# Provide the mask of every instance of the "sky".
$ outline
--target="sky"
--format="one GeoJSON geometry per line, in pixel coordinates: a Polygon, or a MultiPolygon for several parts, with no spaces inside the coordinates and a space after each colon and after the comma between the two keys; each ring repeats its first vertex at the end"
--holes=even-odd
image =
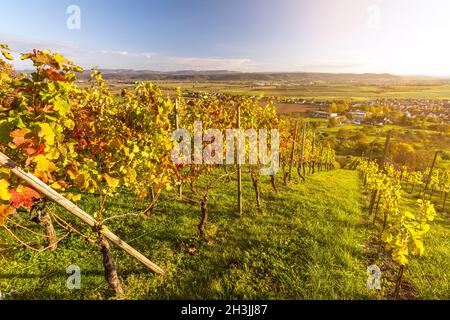
{"type": "MultiPolygon", "coordinates": [[[[250,72],[281,72],[388,73],[407,75],[423,75],[450,76],[450,1],[445,0],[220,0],[42,0],[0,0],[0,43],[7,43],[17,54],[35,49],[49,49],[63,54],[83,67],[169,71],[182,70],[228,70],[250,72]]],[[[16,68],[28,68],[27,63],[15,62],[16,68]]]]}

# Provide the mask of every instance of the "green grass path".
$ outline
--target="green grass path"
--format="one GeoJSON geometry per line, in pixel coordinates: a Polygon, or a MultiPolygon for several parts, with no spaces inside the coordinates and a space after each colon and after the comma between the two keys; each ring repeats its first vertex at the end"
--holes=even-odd
{"type": "MultiPolygon", "coordinates": [[[[235,201],[235,184],[225,181],[211,193],[209,233],[214,240],[213,244],[206,244],[198,239],[196,226],[200,218],[199,206],[176,201],[174,194],[166,194],[152,216],[146,219],[132,216],[121,220],[110,220],[109,227],[144,254],[167,270],[167,275],[163,277],[153,275],[137,262],[119,250],[113,252],[125,290],[125,298],[134,299],[322,299],[368,299],[366,284],[367,257],[365,249],[369,234],[361,203],[362,196],[356,172],[344,170],[337,170],[330,172],[322,172],[308,177],[306,182],[299,182],[296,177],[289,188],[283,187],[278,179],[279,195],[274,194],[267,180],[262,181],[262,193],[265,215],[255,215],[253,190],[249,179],[244,180],[244,218],[238,218],[234,215],[235,201]]],[[[63,241],[55,253],[35,253],[25,249],[0,250],[0,290],[12,293],[12,299],[112,299],[111,293],[103,278],[103,270],[99,249],[74,234],[63,241]],[[77,264],[82,270],[82,287],[79,291],[66,289],[66,267],[77,264]]],[[[146,206],[130,198],[116,197],[108,206],[109,213],[114,215],[128,212],[135,206],[146,206]]],[[[14,242],[4,231],[0,231],[0,249],[10,246],[14,242]]],[[[88,212],[92,212],[94,207],[92,200],[85,200],[81,204],[88,212]]]]}

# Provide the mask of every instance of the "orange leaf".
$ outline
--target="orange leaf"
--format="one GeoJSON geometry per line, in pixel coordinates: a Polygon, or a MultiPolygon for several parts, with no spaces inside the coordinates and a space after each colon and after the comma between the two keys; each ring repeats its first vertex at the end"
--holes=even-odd
{"type": "Polygon", "coordinates": [[[34,140],[25,138],[25,135],[31,132],[29,129],[25,128],[21,129],[18,129],[11,132],[10,135],[13,139],[13,142],[16,146],[21,147],[23,144],[32,143],[33,141],[34,140]]]}
{"type": "Polygon", "coordinates": [[[8,205],[1,204],[0,207],[0,225],[1,227],[4,223],[4,220],[7,216],[13,212],[13,209],[8,205]]]}
{"type": "Polygon", "coordinates": [[[58,72],[53,69],[49,68],[50,69],[45,69],[44,72],[49,79],[56,81],[66,81],[66,79],[64,73],[65,72],[58,72]]]}

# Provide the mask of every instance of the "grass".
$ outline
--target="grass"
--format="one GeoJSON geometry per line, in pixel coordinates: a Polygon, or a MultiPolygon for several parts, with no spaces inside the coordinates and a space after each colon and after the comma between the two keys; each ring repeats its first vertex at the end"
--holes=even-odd
{"type": "MultiPolygon", "coordinates": [[[[168,272],[165,276],[155,276],[133,259],[114,248],[113,252],[125,290],[124,298],[130,299],[366,299],[373,294],[366,289],[366,277],[367,260],[363,244],[368,240],[368,232],[361,206],[361,195],[356,173],[351,171],[339,170],[312,175],[304,184],[296,180],[288,187],[279,186],[279,195],[272,193],[268,181],[263,182],[262,191],[265,207],[265,215],[256,215],[250,181],[244,180],[245,213],[241,219],[235,216],[235,193],[228,181],[220,184],[212,194],[208,231],[214,242],[208,245],[199,239],[196,229],[199,219],[199,206],[175,201],[172,193],[166,194],[152,216],[146,219],[131,216],[124,219],[110,220],[109,227],[168,272]],[[189,254],[189,248],[196,253],[189,254]]],[[[12,299],[112,299],[112,294],[104,280],[100,253],[97,247],[86,242],[79,236],[71,235],[60,243],[58,250],[54,253],[47,252],[37,253],[24,249],[3,250],[0,259],[0,290],[12,293],[12,299]],[[70,290],[66,288],[66,267],[77,264],[82,270],[82,290],[70,290]]],[[[145,205],[123,196],[107,204],[110,216],[127,212],[135,206],[145,205]]],[[[93,199],[86,199],[80,205],[90,212],[95,210],[93,199]]],[[[1,236],[4,248],[14,242],[2,230],[1,236]]]]}
{"type": "MultiPolygon", "coordinates": [[[[110,220],[107,225],[121,237],[167,271],[166,276],[156,276],[131,257],[113,247],[112,251],[125,289],[123,299],[391,299],[397,268],[386,253],[378,255],[378,237],[380,225],[372,226],[367,210],[367,203],[355,171],[341,169],[330,172],[321,172],[308,176],[306,182],[299,181],[295,175],[289,187],[282,186],[278,178],[278,195],[272,192],[268,179],[264,178],[261,184],[264,207],[264,215],[256,214],[251,183],[248,179],[244,179],[244,217],[236,217],[235,182],[223,181],[211,193],[208,233],[213,241],[208,245],[199,238],[196,228],[200,218],[199,205],[176,200],[175,191],[165,193],[151,216],[147,218],[132,216],[110,220]],[[378,264],[382,271],[382,290],[378,292],[366,289],[367,267],[372,264],[378,264]]],[[[101,254],[98,247],[88,243],[76,235],[71,235],[61,242],[57,251],[37,253],[21,248],[7,249],[15,243],[7,233],[0,231],[0,291],[11,293],[10,299],[114,299],[113,294],[104,280],[101,254]],[[80,290],[68,290],[66,268],[74,264],[80,267],[82,274],[80,290]]],[[[447,215],[441,213],[425,240],[426,251],[423,257],[414,257],[406,270],[401,293],[404,299],[449,299],[450,241],[447,215]]],[[[107,216],[113,216],[144,208],[145,204],[126,194],[113,199],[106,204],[107,216]]],[[[95,212],[97,204],[93,197],[85,197],[80,204],[88,212],[95,212]]],[[[417,196],[405,193],[403,207],[413,209],[417,196]]],[[[41,239],[27,237],[28,241],[40,242],[41,248],[45,245],[41,239]]],[[[22,223],[28,223],[22,216],[22,223]]]]}

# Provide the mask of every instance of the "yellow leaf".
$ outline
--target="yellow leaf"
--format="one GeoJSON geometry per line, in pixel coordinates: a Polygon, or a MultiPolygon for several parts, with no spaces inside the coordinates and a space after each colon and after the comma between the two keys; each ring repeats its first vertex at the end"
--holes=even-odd
{"type": "Polygon", "coordinates": [[[9,186],[9,182],[4,179],[1,179],[0,182],[0,199],[5,201],[9,201],[11,197],[11,196],[8,190],[9,186]]]}
{"type": "Polygon", "coordinates": [[[36,164],[36,169],[47,172],[52,172],[56,170],[57,170],[57,168],[55,164],[49,160],[43,155],[37,155],[33,160],[36,164]]]}
{"type": "Polygon", "coordinates": [[[59,111],[57,112],[61,115],[60,116],[64,117],[70,112],[71,108],[70,104],[65,100],[60,98],[57,98],[54,102],[54,107],[53,107],[55,111],[59,111]]]}
{"type": "Polygon", "coordinates": [[[9,52],[5,51],[2,51],[2,55],[8,60],[14,60],[14,59],[9,52]]]}
{"type": "Polygon", "coordinates": [[[81,200],[81,195],[79,194],[75,195],[71,193],[67,193],[65,197],[69,200],[75,202],[81,200]]]}
{"type": "Polygon", "coordinates": [[[57,170],[57,168],[55,164],[42,155],[37,155],[33,160],[36,164],[36,166],[34,171],[34,175],[46,182],[48,181],[52,172],[57,170]]]}
{"type": "Polygon", "coordinates": [[[51,184],[51,188],[56,189],[54,190],[59,190],[63,189],[62,186],[57,182],[53,182],[55,183],[51,184]]]}
{"type": "Polygon", "coordinates": [[[109,174],[104,174],[104,177],[108,185],[111,189],[114,189],[118,187],[120,181],[119,180],[119,179],[114,178],[108,175],[109,174]]]}
{"type": "Polygon", "coordinates": [[[68,119],[64,121],[64,126],[70,130],[74,130],[73,129],[75,126],[75,122],[73,120],[69,119],[68,119]]]}
{"type": "Polygon", "coordinates": [[[42,128],[41,129],[39,133],[39,137],[44,138],[44,139],[48,145],[53,145],[55,141],[55,133],[52,127],[47,123],[42,123],[38,125],[42,128]]]}

